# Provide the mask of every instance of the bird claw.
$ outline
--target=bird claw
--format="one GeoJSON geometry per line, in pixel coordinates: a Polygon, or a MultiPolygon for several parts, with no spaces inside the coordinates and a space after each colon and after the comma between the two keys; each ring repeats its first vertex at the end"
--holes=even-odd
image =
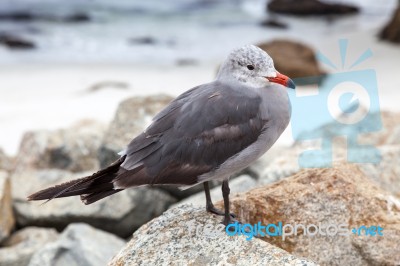
{"type": "MultiPolygon", "coordinates": [[[[225,214],[225,212],[216,208],[213,206],[208,206],[207,209],[208,212],[221,216],[224,216],[225,214]]],[[[236,218],[236,215],[234,213],[230,213],[231,218],[236,218]]]]}

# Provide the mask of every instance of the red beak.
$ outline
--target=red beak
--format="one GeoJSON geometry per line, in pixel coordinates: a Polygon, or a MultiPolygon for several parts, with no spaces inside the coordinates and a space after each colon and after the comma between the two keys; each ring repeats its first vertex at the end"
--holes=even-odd
{"type": "Polygon", "coordinates": [[[292,79],[291,79],[285,75],[281,74],[282,73],[277,72],[277,76],[275,77],[267,77],[267,79],[271,82],[277,83],[289,88],[294,89],[295,89],[295,84],[292,79]]]}

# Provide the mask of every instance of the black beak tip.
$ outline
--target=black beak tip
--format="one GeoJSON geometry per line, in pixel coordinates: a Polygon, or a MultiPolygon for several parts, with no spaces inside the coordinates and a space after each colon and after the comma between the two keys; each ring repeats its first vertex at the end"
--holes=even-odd
{"type": "Polygon", "coordinates": [[[293,89],[295,89],[296,86],[292,79],[289,79],[287,83],[287,87],[293,89]]]}

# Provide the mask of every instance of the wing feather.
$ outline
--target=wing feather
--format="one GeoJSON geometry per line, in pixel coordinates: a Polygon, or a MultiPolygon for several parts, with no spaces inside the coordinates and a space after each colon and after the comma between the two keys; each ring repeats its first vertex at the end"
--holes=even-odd
{"type": "MultiPolygon", "coordinates": [[[[197,177],[215,169],[229,158],[235,155],[256,141],[264,129],[267,121],[262,119],[260,112],[261,99],[255,92],[248,88],[216,81],[195,88],[181,95],[155,117],[152,124],[140,135],[131,142],[126,150],[127,158],[121,166],[128,170],[140,165],[144,168],[140,171],[141,175],[146,175],[150,184],[168,184],[191,185],[197,183],[197,177]]],[[[115,182],[119,188],[129,187],[135,185],[135,176],[124,175],[115,182]]]]}

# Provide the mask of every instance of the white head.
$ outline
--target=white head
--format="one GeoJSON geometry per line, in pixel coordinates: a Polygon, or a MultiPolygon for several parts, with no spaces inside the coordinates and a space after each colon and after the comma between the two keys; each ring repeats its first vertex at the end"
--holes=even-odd
{"type": "Polygon", "coordinates": [[[271,82],[280,84],[287,87],[294,88],[294,84],[292,80],[278,72],[275,68],[272,58],[263,50],[253,45],[247,45],[237,49],[233,50],[221,66],[216,79],[223,80],[230,80],[234,79],[253,87],[263,87],[268,86],[271,82]]]}

